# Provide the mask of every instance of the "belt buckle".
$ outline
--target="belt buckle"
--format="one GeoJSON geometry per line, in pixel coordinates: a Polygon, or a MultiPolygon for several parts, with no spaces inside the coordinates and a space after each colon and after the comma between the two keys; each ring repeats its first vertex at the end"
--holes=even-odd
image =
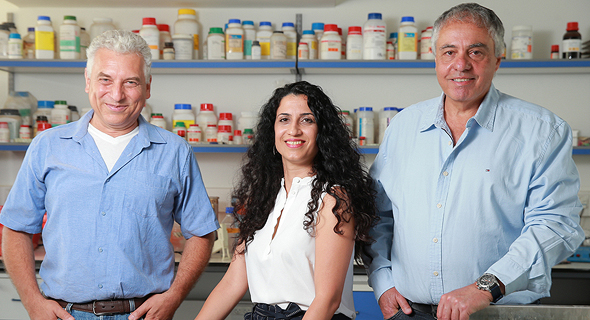
{"type": "Polygon", "coordinates": [[[106,311],[108,312],[98,312],[97,314],[95,307],[95,303],[98,301],[93,301],[92,304],[92,310],[94,315],[97,316],[109,315],[113,315],[115,313],[110,312],[106,311]]]}

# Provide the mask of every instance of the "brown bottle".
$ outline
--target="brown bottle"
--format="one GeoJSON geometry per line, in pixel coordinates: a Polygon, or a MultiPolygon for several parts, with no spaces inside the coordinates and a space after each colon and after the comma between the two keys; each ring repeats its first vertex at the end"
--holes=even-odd
{"type": "Polygon", "coordinates": [[[567,22],[567,32],[563,35],[562,51],[562,55],[563,59],[576,59],[581,58],[580,48],[581,46],[581,35],[578,31],[578,22],[567,22]]]}

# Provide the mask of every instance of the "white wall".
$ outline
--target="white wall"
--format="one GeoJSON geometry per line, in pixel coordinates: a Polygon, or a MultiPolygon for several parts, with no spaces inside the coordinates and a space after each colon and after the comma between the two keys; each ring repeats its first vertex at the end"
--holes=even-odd
{"type": "MultiPolygon", "coordinates": [[[[314,9],[300,8],[291,9],[281,8],[195,8],[203,31],[213,27],[222,27],[231,17],[256,21],[267,20],[278,26],[284,21],[295,21],[295,13],[303,13],[303,28],[309,30],[312,22],[336,23],[344,29],[352,25],[363,25],[369,12],[382,12],[390,33],[397,30],[401,16],[414,15],[419,29],[431,25],[438,15],[461,1],[342,0],[335,7],[314,9]]],[[[268,98],[275,87],[294,80],[294,75],[154,75],[152,97],[148,102],[154,109],[170,117],[174,103],[187,102],[196,105],[206,102],[214,103],[217,112],[232,112],[236,115],[245,110],[256,110],[268,98]]],[[[431,75],[304,75],[303,79],[321,85],[340,107],[351,110],[360,106],[372,106],[378,110],[386,106],[404,107],[419,101],[439,95],[440,90],[433,72],[431,75]]],[[[590,8],[590,0],[569,0],[564,2],[529,0],[518,1],[504,0],[486,0],[479,3],[493,9],[503,21],[506,29],[506,42],[509,46],[512,26],[523,24],[533,25],[534,34],[534,59],[548,59],[551,44],[560,44],[567,22],[578,21],[583,39],[590,39],[590,22],[587,18],[590,8]]],[[[576,75],[567,74],[521,75],[498,74],[494,82],[500,90],[546,107],[562,117],[583,135],[590,136],[590,107],[590,73],[576,75]]],[[[124,29],[140,29],[142,17],[155,16],[158,22],[173,25],[179,8],[18,8],[4,0],[0,0],[0,21],[5,20],[6,12],[14,12],[16,25],[21,33],[34,24],[38,15],[50,15],[57,30],[64,15],[76,15],[81,26],[89,28],[93,17],[111,17],[117,27],[124,29]]],[[[30,91],[40,100],[64,99],[79,107],[88,106],[87,96],[84,92],[83,75],[37,75],[17,74],[16,89],[30,91]]],[[[228,194],[241,158],[240,154],[196,154],[206,183],[211,194],[221,196],[221,208],[227,204],[228,194]]],[[[23,153],[0,152],[0,185],[12,184],[23,153]]],[[[574,156],[582,177],[582,189],[590,191],[590,156],[574,156]]],[[[0,105],[6,100],[6,74],[0,73],[0,105]]],[[[372,162],[374,156],[368,156],[368,163],[372,162]]],[[[206,35],[201,31],[201,39],[206,35]]]]}

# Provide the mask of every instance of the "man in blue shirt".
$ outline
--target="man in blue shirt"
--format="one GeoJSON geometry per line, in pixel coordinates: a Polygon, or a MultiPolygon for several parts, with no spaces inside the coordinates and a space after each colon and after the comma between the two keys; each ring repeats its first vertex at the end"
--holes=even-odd
{"type": "Polygon", "coordinates": [[[86,87],[92,109],[78,121],[47,130],[34,139],[30,145],[17,178],[0,216],[0,223],[4,224],[3,239],[4,263],[31,319],[98,319],[101,314],[113,315],[112,319],[170,319],[207,265],[211,252],[213,233],[219,226],[208,197],[191,147],[182,138],[147,123],[140,113],[150,95],[150,48],[140,36],[126,31],[108,31],[94,39],[88,50],[88,61],[85,73],[86,87]],[[41,232],[44,212],[48,214],[43,236],[46,254],[40,269],[42,293],[36,281],[34,259],[30,235],[41,232]],[[186,242],[176,276],[173,247],[169,241],[174,220],[179,223],[186,242]]]}
{"type": "Polygon", "coordinates": [[[443,91],[443,96],[410,106],[396,116],[387,129],[384,140],[370,172],[376,181],[378,211],[382,219],[374,229],[369,281],[386,319],[415,319],[468,319],[469,315],[492,304],[527,304],[549,295],[551,268],[572,253],[582,241],[584,234],[579,225],[579,214],[582,208],[577,196],[579,189],[579,176],[572,158],[571,128],[564,121],[544,108],[499,92],[492,84],[493,77],[500,65],[504,32],[502,23],[492,10],[473,3],[457,5],[441,15],[435,23],[433,35],[437,79],[443,91]]]}

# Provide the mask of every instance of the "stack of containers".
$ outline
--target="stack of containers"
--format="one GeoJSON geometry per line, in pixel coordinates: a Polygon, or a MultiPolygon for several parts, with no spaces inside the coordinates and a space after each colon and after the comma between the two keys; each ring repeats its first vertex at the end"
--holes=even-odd
{"type": "Polygon", "coordinates": [[[174,25],[174,34],[183,34],[190,35],[192,39],[193,47],[192,59],[199,59],[199,27],[198,22],[196,16],[196,11],[192,9],[183,8],[178,10],[178,17],[174,25]]]}

